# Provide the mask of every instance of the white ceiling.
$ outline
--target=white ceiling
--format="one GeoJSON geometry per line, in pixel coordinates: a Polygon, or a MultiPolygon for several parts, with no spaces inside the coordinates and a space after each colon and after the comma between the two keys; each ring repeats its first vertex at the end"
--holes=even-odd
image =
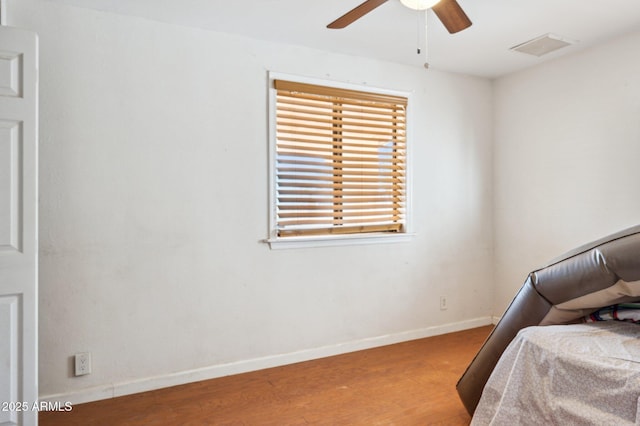
{"type": "MultiPolygon", "coordinates": [[[[428,15],[428,47],[429,63],[432,68],[492,78],[534,65],[553,58],[571,53],[614,37],[640,29],[640,0],[457,0],[474,24],[458,34],[450,35],[431,11],[428,15]],[[579,43],[539,58],[511,51],[510,47],[550,32],[579,43]]],[[[57,2],[147,18],[164,22],[244,35],[256,38],[300,45],[347,54],[369,57],[419,66],[425,62],[424,56],[416,53],[418,42],[418,13],[402,6],[398,0],[390,0],[347,28],[340,30],[328,30],[326,25],[365,0],[87,0],[50,0],[57,2]]]]}

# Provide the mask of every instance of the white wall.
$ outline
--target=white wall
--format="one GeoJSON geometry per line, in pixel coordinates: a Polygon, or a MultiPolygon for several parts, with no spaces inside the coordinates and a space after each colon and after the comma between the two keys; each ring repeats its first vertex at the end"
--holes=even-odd
{"type": "Polygon", "coordinates": [[[501,315],[530,271],[570,249],[640,222],[640,166],[640,57],[637,53],[640,42],[640,33],[634,33],[592,49],[499,79],[495,83],[495,244],[496,280],[494,314],[501,315]]]}
{"type": "Polygon", "coordinates": [[[492,311],[492,89],[490,81],[153,22],[34,0],[9,0],[9,24],[33,29],[40,34],[40,196],[40,394],[78,402],[118,394],[474,326],[487,321],[492,311]],[[414,92],[414,223],[417,236],[410,242],[388,245],[273,251],[260,241],[268,236],[267,173],[267,74],[269,70],[414,92]],[[71,377],[71,355],[81,350],[93,353],[93,374],[79,378],[71,377]],[[439,295],[448,295],[449,310],[439,311],[439,295]]]}

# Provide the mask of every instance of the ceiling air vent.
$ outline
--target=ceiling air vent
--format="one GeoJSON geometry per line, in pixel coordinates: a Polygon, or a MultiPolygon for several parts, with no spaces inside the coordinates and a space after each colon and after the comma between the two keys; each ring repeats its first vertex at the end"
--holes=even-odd
{"type": "Polygon", "coordinates": [[[540,57],[551,52],[576,43],[576,41],[561,37],[551,33],[549,33],[533,39],[510,48],[510,50],[517,51],[523,53],[540,57]]]}

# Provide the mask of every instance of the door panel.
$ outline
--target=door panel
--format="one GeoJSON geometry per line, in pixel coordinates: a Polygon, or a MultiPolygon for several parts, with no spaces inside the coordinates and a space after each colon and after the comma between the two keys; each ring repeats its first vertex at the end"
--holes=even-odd
{"type": "Polygon", "coordinates": [[[14,28],[0,27],[0,403],[0,425],[37,425],[38,391],[37,376],[37,180],[37,36],[31,32],[14,28]]]}
{"type": "Polygon", "coordinates": [[[22,196],[21,192],[22,164],[22,143],[19,129],[21,125],[20,122],[0,120],[0,252],[21,251],[22,229],[20,221],[21,212],[20,203],[22,196]]]}
{"type": "Polygon", "coordinates": [[[0,53],[0,96],[17,97],[21,97],[23,84],[21,69],[23,56],[19,53],[6,50],[0,53]]]}
{"type": "MultiPolygon", "coordinates": [[[[0,383],[2,383],[2,387],[0,387],[0,401],[9,403],[20,400],[18,392],[18,332],[18,298],[15,296],[5,296],[0,298],[0,328],[0,363],[3,367],[0,370],[0,383]]],[[[9,406],[4,408],[0,412],[0,425],[7,424],[17,424],[19,411],[18,411],[9,406]]]]}

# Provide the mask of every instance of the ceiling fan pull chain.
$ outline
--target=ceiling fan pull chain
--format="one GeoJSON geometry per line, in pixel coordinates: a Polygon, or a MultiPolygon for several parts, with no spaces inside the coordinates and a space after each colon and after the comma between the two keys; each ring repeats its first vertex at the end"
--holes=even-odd
{"type": "Polygon", "coordinates": [[[417,54],[420,55],[421,53],[421,16],[420,11],[416,11],[416,32],[417,38],[416,42],[417,46],[417,54]]]}
{"type": "Polygon", "coordinates": [[[424,51],[425,62],[424,63],[424,67],[428,69],[429,68],[428,53],[428,10],[427,8],[424,12],[424,40],[425,44],[424,51]]]}

